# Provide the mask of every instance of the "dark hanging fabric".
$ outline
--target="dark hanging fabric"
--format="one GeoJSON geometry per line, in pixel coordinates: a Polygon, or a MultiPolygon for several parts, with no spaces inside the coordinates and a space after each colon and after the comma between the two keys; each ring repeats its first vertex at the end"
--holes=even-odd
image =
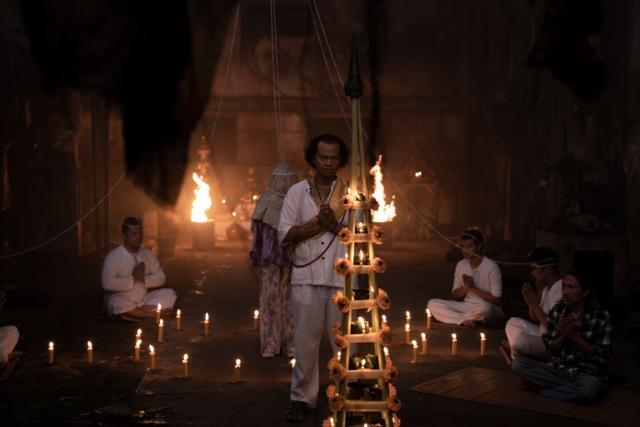
{"type": "Polygon", "coordinates": [[[208,99],[214,68],[219,56],[236,0],[195,0],[164,2],[117,0],[21,0],[21,8],[34,59],[43,75],[44,91],[51,91],[57,87],[68,86],[95,91],[106,96],[122,113],[127,175],[156,201],[163,205],[173,204],[177,200],[188,159],[188,145],[190,133],[198,121],[208,99]]]}

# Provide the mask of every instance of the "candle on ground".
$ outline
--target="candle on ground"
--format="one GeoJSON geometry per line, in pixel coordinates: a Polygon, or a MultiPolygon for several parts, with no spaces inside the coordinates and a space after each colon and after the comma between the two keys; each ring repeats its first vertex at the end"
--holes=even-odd
{"type": "Polygon", "coordinates": [[[135,337],[136,341],[141,339],[142,335],[142,331],[141,329],[137,329],[136,335],[135,337]]]}
{"type": "Polygon", "coordinates": [[[164,323],[163,319],[160,319],[158,325],[158,334],[157,341],[160,342],[164,342],[164,323]]]}
{"type": "Polygon", "coordinates": [[[236,383],[240,381],[240,376],[241,362],[241,358],[240,360],[239,358],[235,360],[234,371],[233,382],[236,383]]]}
{"type": "Polygon", "coordinates": [[[156,368],[156,355],[155,350],[153,345],[149,345],[149,369],[153,370],[154,369],[156,368]]]}
{"type": "Polygon", "coordinates": [[[480,356],[484,356],[485,355],[486,347],[486,337],[484,333],[480,333],[480,356]]]}
{"type": "Polygon", "coordinates": [[[176,313],[176,330],[179,331],[181,330],[181,311],[179,308],[176,313]]]}
{"type": "Polygon", "coordinates": [[[140,357],[140,353],[142,341],[141,339],[138,339],[134,347],[134,361],[136,362],[140,362],[141,358],[140,357]]]}
{"type": "Polygon", "coordinates": [[[253,315],[253,330],[258,330],[259,320],[259,310],[254,310],[253,315]]]}
{"type": "Polygon", "coordinates": [[[48,364],[51,365],[53,364],[54,360],[54,344],[53,342],[49,342],[48,349],[48,364]]]}
{"type": "Polygon", "coordinates": [[[426,320],[427,330],[429,330],[431,329],[432,315],[430,311],[431,310],[427,308],[426,311],[426,320]]]}
{"type": "Polygon", "coordinates": [[[405,324],[405,340],[407,344],[410,344],[411,339],[410,338],[410,324],[406,323],[408,324],[405,324]]]}
{"type": "Polygon", "coordinates": [[[426,334],[425,332],[421,333],[421,354],[427,354],[428,346],[428,344],[426,334]]]}
{"type": "Polygon", "coordinates": [[[189,360],[188,362],[189,357],[188,354],[185,353],[183,356],[182,362],[183,370],[183,377],[186,378],[189,376],[188,368],[189,360]]]}
{"type": "Polygon", "coordinates": [[[87,362],[89,365],[93,364],[93,346],[91,341],[88,341],[87,344],[87,362]]]}
{"type": "Polygon", "coordinates": [[[454,332],[452,335],[451,333],[451,355],[453,356],[457,355],[457,351],[458,343],[457,336],[454,332]]]}
{"type": "Polygon", "coordinates": [[[410,324],[411,320],[411,315],[410,311],[407,310],[405,313],[406,323],[410,324]]]}
{"type": "Polygon", "coordinates": [[[162,306],[159,302],[157,305],[156,314],[156,323],[159,323],[161,315],[162,306]]]}
{"type": "Polygon", "coordinates": [[[412,340],[411,342],[412,346],[412,356],[411,363],[415,364],[418,360],[418,345],[416,340],[412,340]]]}
{"type": "Polygon", "coordinates": [[[204,335],[207,336],[209,335],[209,316],[208,311],[205,315],[203,324],[204,330],[204,335]]]}

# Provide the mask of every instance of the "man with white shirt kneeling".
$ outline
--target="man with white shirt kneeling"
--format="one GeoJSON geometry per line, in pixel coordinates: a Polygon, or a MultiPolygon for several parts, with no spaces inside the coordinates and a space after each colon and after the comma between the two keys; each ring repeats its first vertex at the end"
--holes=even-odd
{"type": "Polygon", "coordinates": [[[117,316],[124,320],[139,320],[144,318],[155,317],[158,304],[161,304],[163,315],[171,312],[177,297],[174,290],[167,288],[148,291],[148,289],[161,288],[165,283],[165,275],[161,268],[158,260],[149,248],[141,247],[143,239],[143,225],[140,218],[127,217],[122,224],[123,244],[110,251],[105,258],[102,270],[102,287],[106,291],[105,306],[107,313],[111,316],[117,316]]]}
{"type": "Polygon", "coordinates": [[[456,299],[464,299],[460,301],[439,299],[432,299],[428,301],[427,307],[436,320],[444,323],[474,327],[480,324],[494,323],[503,318],[502,303],[502,282],[500,269],[494,261],[482,255],[482,251],[484,240],[480,231],[474,228],[468,228],[463,233],[458,242],[465,258],[456,265],[451,296],[456,299]]]}

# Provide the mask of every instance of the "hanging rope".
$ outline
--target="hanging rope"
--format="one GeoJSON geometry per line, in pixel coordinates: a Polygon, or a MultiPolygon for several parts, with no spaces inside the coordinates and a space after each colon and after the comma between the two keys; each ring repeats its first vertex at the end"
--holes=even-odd
{"type": "MultiPolygon", "coordinates": [[[[67,228],[61,232],[45,241],[33,247],[8,255],[0,256],[0,261],[16,257],[32,252],[49,244],[61,237],[75,228],[105,202],[126,176],[124,172],[102,198],[88,212],[67,228]]],[[[77,237],[81,239],[81,236],[77,237]]]]}
{"type": "MultiPolygon", "coordinates": [[[[350,132],[352,130],[342,104],[343,97],[340,97],[335,89],[335,81],[327,59],[327,55],[324,50],[325,49],[321,40],[320,31],[323,34],[328,54],[331,59],[334,66],[334,71],[340,84],[344,86],[338,66],[334,56],[315,0],[306,0],[312,15],[315,32],[320,45],[322,55],[329,78],[331,83],[334,88],[334,93],[344,119],[350,132]]],[[[465,253],[466,251],[453,240],[453,238],[445,235],[438,229],[432,225],[430,220],[424,217],[403,192],[400,187],[391,176],[388,171],[385,171],[386,176],[406,203],[418,218],[422,220],[428,227],[435,234],[441,239],[465,253]]],[[[494,260],[496,263],[507,266],[530,266],[529,262],[507,262],[498,260],[494,260]]],[[[362,130],[364,139],[369,142],[366,131],[362,130]]]]}
{"type": "Polygon", "coordinates": [[[273,104],[274,114],[274,127],[275,137],[279,160],[283,161],[281,142],[282,144],[281,111],[281,105],[279,83],[279,63],[277,21],[277,15],[276,0],[270,0],[270,25],[271,47],[272,75],[273,104]]]}

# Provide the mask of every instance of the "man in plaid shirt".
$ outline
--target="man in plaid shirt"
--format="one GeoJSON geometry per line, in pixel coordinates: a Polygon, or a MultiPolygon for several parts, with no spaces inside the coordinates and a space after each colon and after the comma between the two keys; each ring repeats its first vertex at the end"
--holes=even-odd
{"type": "Polygon", "coordinates": [[[596,305],[585,280],[574,273],[569,273],[564,276],[562,286],[562,301],[549,312],[547,331],[541,336],[552,357],[552,362],[544,362],[529,358],[519,356],[514,359],[512,369],[526,381],[540,390],[543,395],[560,400],[583,401],[593,401],[602,393],[606,379],[606,366],[610,363],[612,356],[612,345],[611,341],[612,329],[609,313],[596,305]]]}

